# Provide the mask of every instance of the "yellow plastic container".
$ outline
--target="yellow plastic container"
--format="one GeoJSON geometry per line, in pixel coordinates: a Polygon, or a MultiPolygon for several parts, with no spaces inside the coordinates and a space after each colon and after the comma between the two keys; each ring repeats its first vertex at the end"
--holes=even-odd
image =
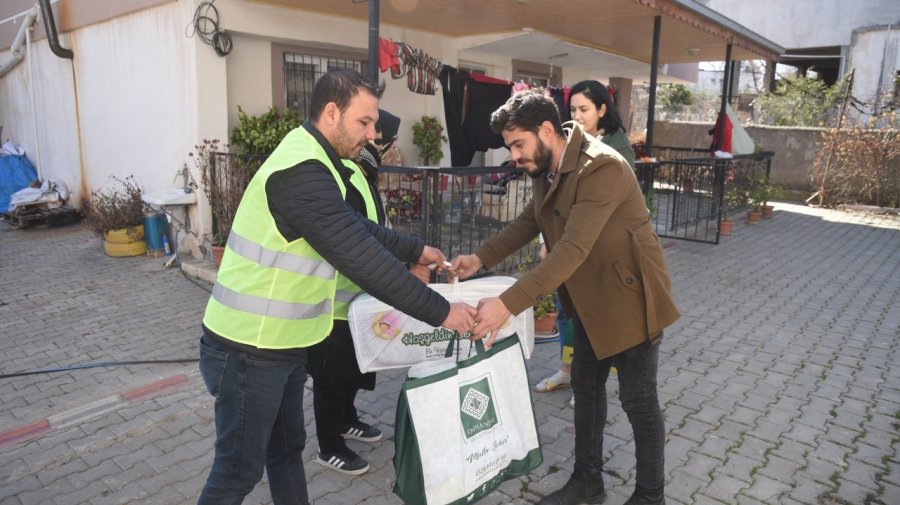
{"type": "Polygon", "coordinates": [[[115,257],[128,257],[142,255],[146,254],[147,250],[146,243],[143,239],[144,235],[143,224],[129,229],[122,229],[112,230],[106,233],[104,243],[104,251],[108,256],[115,257]]]}

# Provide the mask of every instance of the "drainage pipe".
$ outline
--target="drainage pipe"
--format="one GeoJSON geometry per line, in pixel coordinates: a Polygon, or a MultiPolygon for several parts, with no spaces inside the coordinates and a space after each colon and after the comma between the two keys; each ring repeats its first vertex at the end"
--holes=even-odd
{"type": "Polygon", "coordinates": [[[50,3],[50,0],[39,0],[43,22],[51,51],[60,58],[73,59],[74,54],[70,49],[62,48],[59,43],[58,35],[50,3]]]}
{"type": "Polygon", "coordinates": [[[4,76],[8,73],[19,63],[25,58],[25,51],[22,50],[22,45],[26,43],[26,35],[36,20],[38,15],[38,9],[36,5],[24,13],[24,20],[10,48],[11,54],[11,58],[0,66],[0,77],[4,76]]]}
{"type": "Polygon", "coordinates": [[[42,173],[41,175],[42,166],[40,158],[40,152],[41,150],[39,132],[37,120],[37,115],[35,93],[35,84],[34,77],[32,48],[31,35],[31,29],[26,31],[26,50],[28,54],[28,75],[30,94],[35,144],[34,154],[35,153],[36,172],[38,180],[42,180],[42,173]]]}

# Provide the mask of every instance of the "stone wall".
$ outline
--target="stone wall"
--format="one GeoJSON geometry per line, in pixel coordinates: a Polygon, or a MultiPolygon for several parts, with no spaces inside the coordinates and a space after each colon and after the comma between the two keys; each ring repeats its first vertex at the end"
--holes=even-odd
{"type": "MultiPolygon", "coordinates": [[[[819,135],[824,129],[816,128],[758,126],[746,126],[749,135],[760,149],[774,152],[771,171],[772,180],[792,190],[812,192],[811,172],[818,148],[819,135]]],[[[668,122],[657,122],[655,123],[653,143],[658,146],[685,147],[708,147],[712,141],[708,131],[714,126],[710,123],[668,122]]]]}

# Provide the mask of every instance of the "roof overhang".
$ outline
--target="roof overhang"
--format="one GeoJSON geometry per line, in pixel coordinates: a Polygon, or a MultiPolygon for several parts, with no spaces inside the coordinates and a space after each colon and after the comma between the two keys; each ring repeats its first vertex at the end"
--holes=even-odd
{"type": "MultiPolygon", "coordinates": [[[[654,17],[661,16],[660,64],[724,60],[728,43],[732,44],[732,60],[760,59],[775,60],[785,49],[693,0],[568,0],[564,2],[547,0],[380,0],[380,20],[382,24],[441,34],[458,38],[522,32],[528,30],[580,47],[646,64],[651,63],[654,17]]],[[[367,0],[256,0],[262,2],[357,19],[368,19],[367,0]]],[[[546,63],[545,54],[524,59],[546,63]]],[[[520,51],[526,53],[534,48],[524,45],[520,51]]]]}

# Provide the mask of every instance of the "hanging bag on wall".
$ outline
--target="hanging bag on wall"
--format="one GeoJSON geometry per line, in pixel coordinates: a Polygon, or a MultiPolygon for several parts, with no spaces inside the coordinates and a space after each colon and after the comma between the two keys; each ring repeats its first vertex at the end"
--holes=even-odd
{"type": "MultiPolygon", "coordinates": [[[[457,363],[455,358],[447,358],[411,367],[399,397],[396,411],[394,468],[397,478],[393,491],[408,504],[469,504],[481,499],[495,489],[504,481],[525,474],[542,463],[542,455],[524,360],[518,336],[514,335],[469,358],[457,363]]],[[[452,348],[452,341],[446,355],[453,355],[452,348]]]]}
{"type": "MultiPolygon", "coordinates": [[[[455,332],[446,328],[434,327],[413,318],[366,294],[361,294],[351,303],[348,318],[355,351],[360,371],[365,372],[404,367],[442,358],[448,342],[455,337],[455,332]]],[[[496,297],[516,282],[516,278],[497,276],[461,282],[429,284],[431,288],[452,302],[464,302],[474,307],[480,299],[496,297]]],[[[517,333],[521,338],[525,358],[529,359],[534,347],[533,309],[529,308],[516,316],[511,317],[498,333],[498,341],[517,333]]]]}

